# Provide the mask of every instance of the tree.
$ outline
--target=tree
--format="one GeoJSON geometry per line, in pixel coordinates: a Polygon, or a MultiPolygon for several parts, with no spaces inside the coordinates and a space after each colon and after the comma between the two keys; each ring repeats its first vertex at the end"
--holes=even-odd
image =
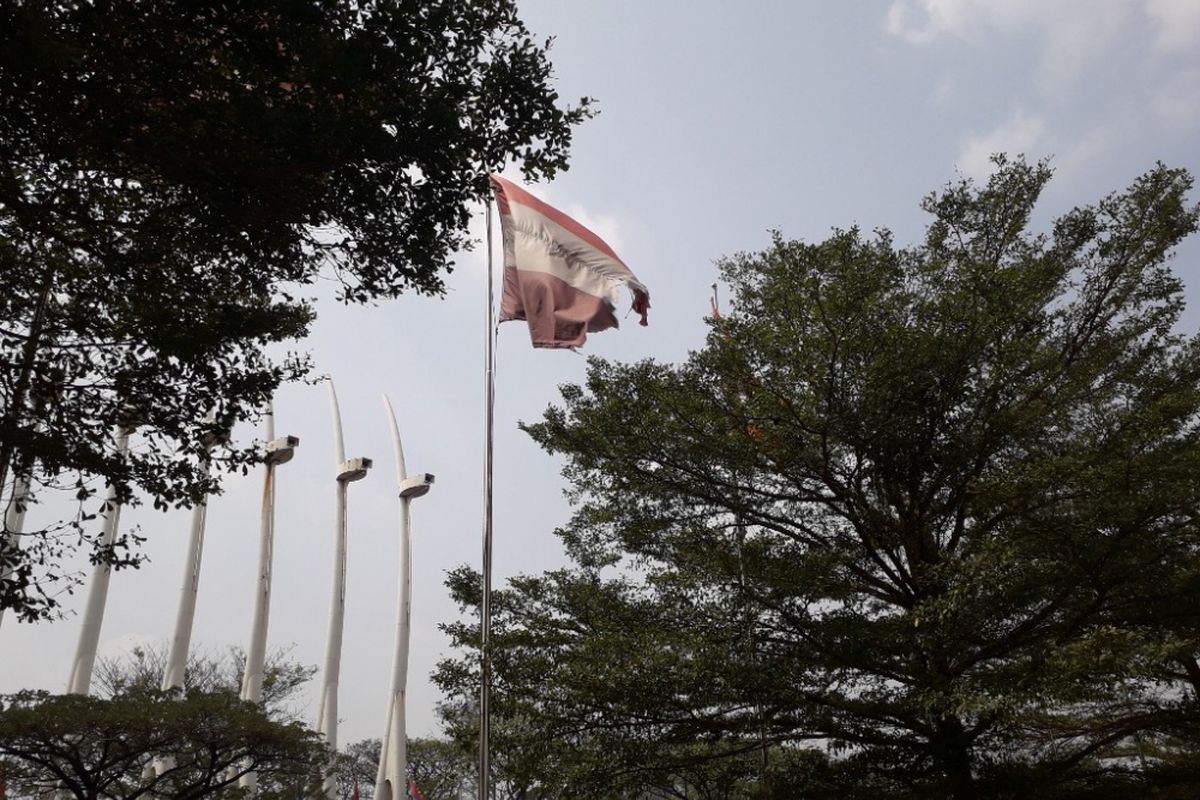
{"type": "MultiPolygon", "coordinates": [[[[0,605],[30,620],[54,615],[57,601],[47,590],[66,578],[55,567],[76,541],[96,545],[83,523],[94,515],[96,489],[108,481],[124,504],[145,496],[158,508],[193,503],[218,486],[202,469],[212,437],[260,411],[279,383],[305,374],[304,358],[272,362],[264,348],[305,334],[314,311],[302,294],[322,273],[338,280],[344,301],[361,302],[411,291],[437,295],[454,252],[467,243],[468,204],[487,195],[487,172],[518,159],[528,177],[548,177],[564,167],[572,128],[589,114],[588,101],[564,108],[552,86],[546,46],[532,41],[510,0],[479,2],[238,0],[211,7],[174,0],[148,5],[130,0],[33,3],[5,0],[0,12],[0,488],[15,474],[33,481],[33,499],[63,488],[79,499],[80,513],[57,526],[25,534],[22,548],[0,537],[0,605]],[[112,430],[136,426],[143,445],[123,457],[113,445],[112,430]]],[[[219,465],[235,470],[259,457],[253,448],[225,443],[211,457],[219,465]]],[[[119,565],[138,562],[135,540],[127,538],[92,555],[119,565]]]]}
{"type": "Polygon", "coordinates": [[[374,797],[374,788],[381,751],[381,739],[364,739],[350,744],[338,753],[334,763],[334,772],[336,783],[336,796],[341,797],[352,797],[355,785],[359,787],[360,797],[370,800],[374,797]]]}
{"type": "MultiPolygon", "coordinates": [[[[168,651],[163,645],[137,646],[125,657],[101,657],[97,663],[93,683],[96,694],[102,697],[115,698],[135,692],[151,691],[160,687],[167,665],[168,651]]],[[[281,722],[294,722],[299,720],[298,710],[292,705],[300,691],[316,673],[316,667],[291,661],[291,647],[271,649],[265,660],[262,694],[262,706],[270,719],[281,722]]],[[[184,692],[223,692],[240,694],[247,656],[241,647],[231,646],[222,653],[207,652],[193,648],[189,653],[184,678],[184,692]]]]}
{"type": "MultiPolygon", "coordinates": [[[[575,567],[515,581],[495,601],[496,714],[525,720],[533,732],[506,744],[543,748],[526,762],[572,797],[654,782],[691,764],[752,758],[753,769],[725,797],[1017,798],[1191,797],[1200,789],[1200,481],[1200,337],[1179,332],[1183,285],[1167,266],[1173,248],[1198,227],[1189,174],[1159,165],[1120,193],[1064,214],[1045,235],[1028,232],[1030,215],[1051,170],[1000,157],[985,186],[962,180],[923,201],[933,219],[920,245],[898,248],[887,231],[840,230],[813,245],[776,236],[769,249],[725,259],[720,267],[735,296],[732,311],[715,320],[705,346],[680,364],[590,362],[586,386],[564,386],[562,403],[526,429],[547,451],[562,456],[577,512],[561,534],[575,567]]],[[[441,666],[439,681],[464,706],[477,688],[477,665],[466,656],[441,666]]],[[[464,608],[478,608],[474,576],[459,574],[449,584],[464,608]]],[[[465,621],[448,628],[461,646],[477,643],[478,626],[465,621]]]]}
{"type": "Polygon", "coordinates": [[[148,797],[201,798],[236,792],[237,779],[249,772],[257,772],[259,787],[254,796],[284,798],[309,795],[319,788],[319,765],[325,762],[325,749],[318,735],[298,724],[273,723],[258,707],[241,701],[230,692],[193,692],[182,698],[172,692],[138,691],[106,699],[77,695],[50,696],[44,693],[25,692],[5,697],[0,713],[0,755],[7,759],[9,788],[15,796],[38,797],[57,790],[83,800],[148,797]],[[169,766],[156,772],[153,766],[162,755],[171,755],[169,766]]]}
{"type": "MultiPolygon", "coordinates": [[[[408,778],[416,783],[422,794],[429,800],[457,800],[473,796],[476,791],[476,765],[472,754],[457,743],[450,740],[418,737],[408,739],[408,778]]],[[[374,788],[381,751],[381,739],[366,739],[351,744],[339,755],[335,766],[339,796],[351,796],[354,785],[358,785],[361,797],[368,800],[374,796],[374,788]]]]}

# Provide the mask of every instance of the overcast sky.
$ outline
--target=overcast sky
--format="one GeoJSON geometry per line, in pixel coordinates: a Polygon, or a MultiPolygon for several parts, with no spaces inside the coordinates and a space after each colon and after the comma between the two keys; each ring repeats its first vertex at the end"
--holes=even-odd
{"type": "MultiPolygon", "coordinates": [[[[715,259],[766,246],[773,228],[792,238],[819,241],[834,227],[892,228],[900,244],[916,242],[926,222],[918,200],[958,175],[986,177],[991,152],[1024,153],[1031,160],[1049,158],[1057,172],[1036,216],[1039,227],[1068,209],[1124,187],[1158,161],[1200,172],[1200,3],[1195,0],[909,0],[862,2],[565,2],[530,0],[521,4],[525,21],[539,37],[556,36],[552,56],[562,97],[595,96],[602,113],[578,130],[569,173],[530,190],[598,231],[651,289],[650,328],[626,318],[622,329],[591,336],[585,352],[614,359],[680,360],[703,343],[715,259]]],[[[409,692],[410,734],[434,734],[438,695],[427,677],[448,648],[436,625],[457,616],[443,585],[445,571],[465,562],[479,567],[482,518],[484,265],[482,249],[461,256],[444,299],[410,297],[369,308],[345,308],[322,298],[312,336],[301,345],[338,384],[349,456],[374,457],[375,472],[350,487],[349,592],[341,691],[341,743],[382,734],[395,620],[397,521],[394,466],[380,394],[387,392],[398,412],[409,469],[437,474],[434,490],[414,503],[413,629],[409,692]]],[[[325,388],[301,385],[284,388],[276,402],[278,433],[302,437],[297,458],[278,471],[279,500],[271,644],[294,645],[294,657],[313,666],[323,661],[331,580],[335,492],[332,433],[325,388]]],[[[559,466],[515,428],[556,400],[558,384],[582,379],[586,359],[570,352],[533,351],[519,322],[500,329],[497,412],[496,579],[562,565],[562,550],[552,532],[569,515],[559,466]]],[[[255,580],[261,474],[228,480],[211,505],[193,644],[214,649],[247,642],[255,580]]],[[[190,516],[138,509],[125,512],[122,525],[140,525],[150,565],[114,574],[101,645],[104,654],[171,635],[190,516]]],[[[6,618],[0,632],[0,693],[27,687],[62,691],[68,679],[85,591],[66,598],[67,619],[34,627],[6,618]]],[[[1193,236],[1174,262],[1192,300],[1184,325],[1194,332],[1200,319],[1200,245],[1193,236]]],[[[315,717],[318,674],[304,716],[315,717]]]]}

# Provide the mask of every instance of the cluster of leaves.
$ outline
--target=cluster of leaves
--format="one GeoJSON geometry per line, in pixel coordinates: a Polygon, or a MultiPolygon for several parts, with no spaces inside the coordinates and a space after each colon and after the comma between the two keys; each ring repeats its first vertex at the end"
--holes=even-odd
{"type": "MultiPolygon", "coordinates": [[[[70,1],[51,3],[0,2],[0,487],[15,474],[33,482],[33,499],[56,487],[73,493],[82,505],[66,528],[26,532],[22,548],[0,539],[0,605],[30,620],[54,614],[58,563],[75,545],[96,545],[83,523],[96,509],[90,499],[106,480],[125,504],[144,494],[158,507],[194,503],[218,485],[205,474],[206,439],[261,411],[279,383],[305,374],[305,358],[269,359],[266,347],[305,335],[314,313],[300,292],[322,275],[338,280],[344,301],[361,302],[411,291],[438,295],[453,253],[466,244],[469,204],[486,196],[488,171],[518,159],[528,177],[549,177],[564,167],[572,128],[589,115],[588,100],[566,108],[552,87],[547,47],[532,40],[510,0],[464,3],[452,0],[344,3],[337,0],[238,0],[216,4],[70,1]],[[141,444],[124,457],[112,443],[113,428],[137,427],[141,444]]],[[[227,468],[243,467],[259,456],[253,449],[223,445],[213,457],[227,468]]],[[[96,558],[123,564],[137,558],[125,539],[123,547],[95,549],[96,558]]]]}
{"type": "MultiPolygon", "coordinates": [[[[886,232],[838,231],[815,245],[776,238],[768,250],[725,259],[720,266],[735,298],[732,311],[715,321],[706,346],[681,364],[591,362],[586,386],[565,386],[562,403],[526,429],[547,451],[562,456],[578,512],[561,534],[576,567],[516,581],[494,598],[495,731],[507,779],[554,798],[649,792],[728,797],[1015,798],[1186,797],[1200,791],[1200,482],[1200,338],[1178,332],[1183,288],[1167,264],[1173,247],[1196,230],[1200,211],[1187,201],[1191,176],[1159,165],[1124,191],[1063,215],[1046,235],[1026,231],[1050,169],[1001,158],[986,185],[956,182],[923,203],[934,218],[921,245],[900,249],[886,232]]],[[[453,712],[469,718],[478,687],[478,658],[468,655],[442,664],[438,676],[453,712]]],[[[479,608],[478,576],[466,569],[452,576],[449,587],[465,609],[479,608]]],[[[478,625],[466,620],[446,627],[461,648],[478,646],[478,625]]]]}

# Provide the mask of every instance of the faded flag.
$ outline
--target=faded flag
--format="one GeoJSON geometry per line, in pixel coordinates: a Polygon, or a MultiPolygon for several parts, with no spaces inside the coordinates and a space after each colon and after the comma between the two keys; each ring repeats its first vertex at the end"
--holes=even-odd
{"type": "Polygon", "coordinates": [[[624,283],[633,293],[633,310],[639,314],[641,324],[646,326],[649,303],[648,290],[600,237],[567,215],[541,201],[513,183],[497,175],[490,176],[499,211],[503,239],[504,279],[499,321],[527,320],[534,348],[574,348],[583,344],[588,333],[619,326],[614,311],[617,290],[624,283]]]}

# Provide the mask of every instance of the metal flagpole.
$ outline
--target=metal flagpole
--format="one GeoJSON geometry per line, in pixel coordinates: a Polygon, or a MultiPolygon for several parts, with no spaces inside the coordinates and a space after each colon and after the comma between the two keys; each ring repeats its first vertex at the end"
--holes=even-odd
{"type": "MultiPolygon", "coordinates": [[[[3,535],[0,539],[0,555],[7,557],[12,552],[20,549],[19,537],[22,532],[30,493],[30,483],[28,474],[21,473],[16,476],[5,515],[3,535]]],[[[0,587],[6,582],[15,568],[6,562],[0,568],[0,587]]],[[[5,610],[0,607],[0,624],[3,620],[5,610]]]]}
{"type": "Polygon", "coordinates": [[[427,493],[435,479],[433,475],[423,472],[408,478],[399,431],[394,412],[385,394],[383,400],[388,415],[395,457],[400,504],[399,581],[396,632],[392,682],[388,700],[387,722],[382,741],[374,794],[375,800],[400,800],[405,797],[407,764],[406,690],[411,624],[411,554],[410,505],[412,500],[427,493]]]}
{"type": "MultiPolygon", "coordinates": [[[[240,696],[242,700],[257,704],[261,703],[270,608],[271,583],[273,559],[275,491],[274,472],[277,465],[290,461],[300,440],[293,436],[275,438],[273,404],[269,403],[264,420],[265,438],[264,479],[260,534],[259,568],[251,633],[240,696]]],[[[239,786],[253,790],[256,785],[256,773],[250,772],[239,778],[239,786]]]]}
{"type": "MultiPolygon", "coordinates": [[[[68,682],[67,693],[88,695],[106,602],[111,573],[111,565],[101,562],[94,567],[83,617],[83,621],[74,661],[68,682]]],[[[105,506],[105,523],[100,543],[100,547],[110,547],[115,541],[119,523],[120,508],[114,487],[110,487],[105,506]]],[[[119,424],[115,432],[116,449],[118,457],[124,456],[128,449],[128,443],[132,428],[119,424]]]]}
{"type": "MultiPolygon", "coordinates": [[[[317,730],[332,753],[337,750],[337,700],[345,609],[347,547],[347,484],[364,478],[373,462],[368,458],[345,459],[344,445],[340,412],[333,382],[330,377],[328,384],[334,426],[336,455],[335,472],[337,487],[337,506],[335,526],[335,551],[333,585],[322,694],[319,708],[317,730]]],[[[326,777],[323,788],[324,794],[332,800],[336,799],[336,783],[331,773],[326,777]]]]}
{"type": "Polygon", "coordinates": [[[490,646],[492,570],[494,429],[495,351],[494,292],[492,225],[492,209],[490,198],[486,204],[487,270],[487,285],[485,385],[485,506],[483,536],[482,571],[480,724],[478,800],[490,800],[490,715],[491,669],[490,646]]]}
{"type": "Polygon", "coordinates": [[[491,741],[492,658],[491,649],[492,627],[492,467],[496,434],[496,312],[496,280],[493,276],[492,253],[492,202],[487,200],[487,349],[485,365],[485,394],[484,501],[484,594],[479,610],[480,639],[479,730],[479,800],[488,800],[491,795],[491,741]]]}

